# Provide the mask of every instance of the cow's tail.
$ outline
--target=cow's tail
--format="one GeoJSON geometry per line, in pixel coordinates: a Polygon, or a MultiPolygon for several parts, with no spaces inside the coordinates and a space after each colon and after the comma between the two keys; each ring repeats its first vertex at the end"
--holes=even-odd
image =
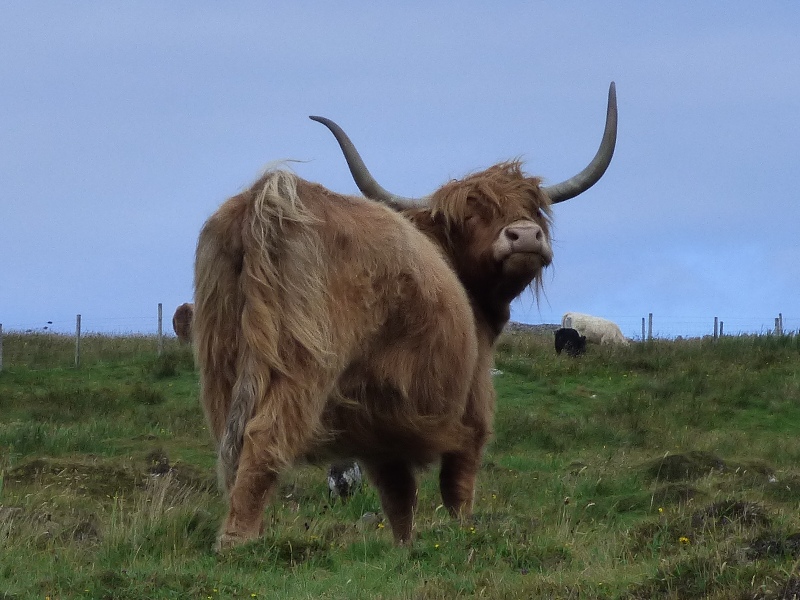
{"type": "MultiPolygon", "coordinates": [[[[195,302],[193,342],[196,362],[200,375],[201,385],[200,398],[212,436],[219,447],[223,438],[237,378],[237,363],[241,340],[240,317],[244,300],[239,285],[242,261],[242,225],[247,209],[248,191],[230,199],[205,223],[198,240],[195,262],[195,302]]],[[[230,477],[221,477],[222,481],[230,481],[230,477]]]]}
{"type": "Polygon", "coordinates": [[[197,305],[202,292],[211,305],[204,313],[206,322],[210,316],[217,329],[205,332],[198,348],[206,347],[211,359],[204,370],[204,405],[219,446],[218,474],[228,490],[233,483],[244,439],[245,428],[266,395],[274,376],[288,375],[286,350],[299,346],[316,355],[325,355],[327,332],[317,319],[315,328],[303,314],[324,314],[319,265],[319,242],[312,226],[314,218],[298,199],[296,176],[284,171],[270,171],[249,190],[225,204],[209,223],[223,213],[230,202],[236,204],[238,226],[221,232],[234,242],[237,251],[231,254],[217,250],[201,260],[203,233],[198,246],[198,263],[196,273],[197,305]],[[220,384],[207,380],[206,371],[214,375],[222,375],[220,384]],[[206,394],[206,389],[219,393],[206,394]]]}

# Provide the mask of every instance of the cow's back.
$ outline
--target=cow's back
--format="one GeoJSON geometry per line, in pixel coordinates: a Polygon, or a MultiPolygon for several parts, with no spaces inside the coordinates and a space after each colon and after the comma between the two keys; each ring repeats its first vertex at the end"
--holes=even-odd
{"type": "MultiPolygon", "coordinates": [[[[195,333],[207,415],[217,440],[239,440],[248,417],[260,405],[276,376],[304,376],[332,382],[328,394],[320,397],[324,405],[300,404],[297,421],[314,423],[316,445],[307,448],[308,452],[326,451],[356,455],[404,452],[414,462],[426,462],[462,443],[464,431],[460,421],[467,407],[467,393],[476,368],[477,344],[473,315],[464,289],[437,247],[401,215],[384,206],[362,198],[342,196],[285,173],[271,173],[250,190],[226,202],[204,227],[198,245],[196,268],[195,333]]],[[[237,451],[234,447],[225,466],[230,479],[237,451]]]]}

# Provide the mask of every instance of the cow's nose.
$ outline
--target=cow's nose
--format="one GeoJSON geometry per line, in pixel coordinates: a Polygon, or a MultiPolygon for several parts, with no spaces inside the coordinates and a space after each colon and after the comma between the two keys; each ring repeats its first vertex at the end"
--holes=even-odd
{"type": "Polygon", "coordinates": [[[544,241],[544,233],[541,227],[534,223],[525,223],[507,227],[504,231],[504,234],[514,250],[520,252],[534,252],[541,249],[544,241]]]}

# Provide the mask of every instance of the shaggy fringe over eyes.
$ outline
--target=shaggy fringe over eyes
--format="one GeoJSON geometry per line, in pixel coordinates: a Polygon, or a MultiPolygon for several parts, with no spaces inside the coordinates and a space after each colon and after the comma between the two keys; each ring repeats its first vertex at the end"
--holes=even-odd
{"type": "Polygon", "coordinates": [[[499,215],[521,211],[533,215],[540,212],[545,222],[541,223],[549,237],[549,227],[552,217],[549,198],[540,189],[541,178],[535,177],[527,177],[522,170],[522,161],[514,160],[497,164],[485,170],[448,183],[435,192],[430,203],[432,216],[442,215],[448,226],[463,223],[468,214],[469,199],[478,200],[490,206],[499,215]]]}

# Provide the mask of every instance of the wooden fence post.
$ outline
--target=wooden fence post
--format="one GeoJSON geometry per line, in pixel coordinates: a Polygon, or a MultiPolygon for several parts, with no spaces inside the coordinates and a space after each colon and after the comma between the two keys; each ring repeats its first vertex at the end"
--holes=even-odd
{"type": "Polygon", "coordinates": [[[642,341],[645,341],[646,337],[645,336],[646,331],[645,326],[645,322],[646,320],[643,316],[642,321],[642,341]]]}
{"type": "Polygon", "coordinates": [[[162,319],[162,303],[158,303],[158,348],[157,353],[159,357],[163,354],[163,342],[162,319]]]}
{"type": "Polygon", "coordinates": [[[653,313],[649,313],[648,316],[648,340],[652,340],[653,336],[653,331],[652,327],[653,323],[653,313]]]}
{"type": "Polygon", "coordinates": [[[719,325],[719,327],[720,325],[719,334],[721,338],[724,334],[724,322],[722,321],[720,321],[719,325]]]}
{"type": "Polygon", "coordinates": [[[76,333],[75,356],[75,367],[79,369],[80,363],[80,351],[81,329],[81,316],[82,315],[78,314],[76,320],[76,333]]]}
{"type": "Polygon", "coordinates": [[[713,339],[718,339],[718,324],[719,322],[717,317],[715,315],[714,320],[713,339]]]}

